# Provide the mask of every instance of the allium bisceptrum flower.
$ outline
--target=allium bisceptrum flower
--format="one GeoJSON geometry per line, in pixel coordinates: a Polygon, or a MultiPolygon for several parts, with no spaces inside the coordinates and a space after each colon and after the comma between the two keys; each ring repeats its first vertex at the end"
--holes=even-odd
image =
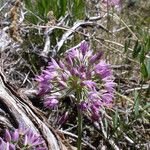
{"type": "Polygon", "coordinates": [[[15,145],[9,142],[4,141],[0,136],[0,150],[16,150],[15,145]]]}
{"type": "Polygon", "coordinates": [[[48,65],[46,69],[42,71],[41,75],[36,78],[39,84],[39,91],[38,95],[43,96],[44,98],[44,105],[46,108],[53,109],[57,108],[60,103],[61,105],[61,98],[72,94],[76,95],[77,91],[81,93],[81,99],[79,104],[75,98],[74,103],[84,112],[86,112],[92,116],[92,118],[97,120],[99,117],[99,109],[103,106],[108,106],[112,102],[115,84],[113,80],[113,76],[110,67],[110,65],[105,62],[102,58],[103,52],[99,51],[98,53],[94,53],[94,51],[90,50],[89,46],[87,42],[83,42],[78,49],[74,48],[66,52],[61,60],[57,61],[52,58],[48,65]]]}
{"type": "Polygon", "coordinates": [[[40,135],[39,135],[35,133],[30,129],[25,127],[26,126],[20,125],[19,128],[14,130],[14,132],[9,132],[11,131],[7,130],[5,132],[3,140],[0,136],[0,150],[15,150],[19,148],[20,149],[28,149],[32,150],[30,149],[41,150],[46,150],[48,149],[44,146],[43,145],[44,142],[40,135]]]}

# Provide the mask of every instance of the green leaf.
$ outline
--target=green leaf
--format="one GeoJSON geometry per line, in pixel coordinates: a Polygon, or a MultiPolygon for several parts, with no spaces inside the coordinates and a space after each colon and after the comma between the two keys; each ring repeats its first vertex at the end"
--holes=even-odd
{"type": "Polygon", "coordinates": [[[146,66],[143,62],[141,65],[141,72],[144,78],[144,79],[148,78],[148,71],[146,66]]]}
{"type": "Polygon", "coordinates": [[[130,45],[130,39],[127,39],[125,42],[124,49],[124,53],[126,53],[127,52],[130,45]]]}
{"type": "Polygon", "coordinates": [[[134,47],[132,55],[134,59],[135,58],[136,58],[141,50],[142,48],[141,44],[137,41],[139,40],[137,40],[134,47]]]}
{"type": "Polygon", "coordinates": [[[59,16],[64,16],[66,11],[68,10],[66,10],[67,8],[67,0],[59,0],[59,5],[60,11],[59,12],[59,16]]]}
{"type": "Polygon", "coordinates": [[[84,12],[85,8],[84,10],[85,6],[85,1],[81,0],[74,0],[72,12],[72,14],[76,20],[76,18],[79,19],[83,19],[84,15],[84,12]]]}
{"type": "MultiPolygon", "coordinates": [[[[108,122],[106,118],[104,118],[104,121],[106,133],[108,132],[108,122]]],[[[108,135],[108,134],[107,133],[107,135],[108,135]]]]}
{"type": "Polygon", "coordinates": [[[136,117],[139,115],[139,95],[137,91],[135,91],[134,94],[134,113],[136,117]]]}
{"type": "Polygon", "coordinates": [[[145,52],[143,47],[142,49],[139,56],[140,60],[140,63],[143,63],[145,59],[145,52]]]}
{"type": "Polygon", "coordinates": [[[148,53],[150,50],[150,36],[148,36],[146,40],[146,42],[145,46],[146,44],[145,48],[145,52],[148,53]]]}
{"type": "Polygon", "coordinates": [[[150,78],[150,58],[148,58],[146,64],[146,66],[148,74],[148,78],[150,78]]]}
{"type": "Polygon", "coordinates": [[[149,108],[150,108],[150,102],[146,104],[143,108],[145,110],[149,108]]]}
{"type": "Polygon", "coordinates": [[[113,124],[114,128],[117,128],[119,123],[119,118],[118,109],[116,109],[115,114],[115,116],[113,118],[113,124]]]}

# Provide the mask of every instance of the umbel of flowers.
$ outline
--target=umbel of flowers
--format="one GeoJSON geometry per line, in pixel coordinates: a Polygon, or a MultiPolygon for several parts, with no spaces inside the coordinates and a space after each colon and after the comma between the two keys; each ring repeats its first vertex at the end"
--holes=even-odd
{"type": "Polygon", "coordinates": [[[43,70],[41,75],[36,78],[39,84],[39,91],[38,95],[44,95],[44,107],[51,109],[55,109],[61,102],[61,98],[72,94],[76,97],[77,95],[81,96],[79,102],[76,98],[74,103],[83,111],[81,112],[86,112],[91,115],[94,120],[98,120],[99,116],[99,109],[103,106],[108,106],[112,102],[113,98],[114,88],[115,84],[113,80],[112,72],[109,65],[105,61],[101,59],[103,53],[101,51],[95,54],[93,50],[90,50],[87,42],[83,42],[78,49],[74,48],[66,52],[64,58],[57,62],[51,57],[51,61],[45,70],[43,70]]]}
{"type": "Polygon", "coordinates": [[[61,103],[64,96],[74,95],[74,103],[77,107],[78,113],[78,135],[80,138],[78,141],[78,150],[82,149],[81,148],[81,142],[82,120],[82,114],[85,113],[91,116],[93,120],[98,120],[100,116],[99,111],[102,106],[109,106],[113,99],[114,88],[115,84],[113,80],[112,72],[110,68],[110,65],[105,62],[102,58],[103,53],[100,50],[98,53],[94,53],[94,51],[90,49],[87,42],[83,42],[78,49],[74,48],[66,52],[61,60],[57,61],[52,58],[45,70],[43,70],[40,76],[37,76],[36,80],[38,81],[39,85],[38,95],[43,96],[44,100],[44,107],[51,109],[56,109],[61,103]]]}
{"type": "Polygon", "coordinates": [[[40,135],[34,133],[31,129],[27,128],[22,125],[21,124],[19,128],[14,130],[14,132],[10,132],[9,130],[6,130],[3,138],[0,137],[0,150],[18,150],[16,149],[25,150],[48,150],[44,145],[43,146],[44,142],[40,135]]]}

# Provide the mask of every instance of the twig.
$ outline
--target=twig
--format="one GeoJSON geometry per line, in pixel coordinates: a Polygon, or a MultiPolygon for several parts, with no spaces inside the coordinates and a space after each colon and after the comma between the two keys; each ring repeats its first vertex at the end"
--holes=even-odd
{"type": "MultiPolygon", "coordinates": [[[[48,29],[45,30],[44,36],[45,34],[45,40],[46,38],[44,48],[42,52],[41,51],[41,55],[47,57],[48,53],[50,50],[50,35],[55,28],[56,30],[56,27],[54,26],[50,26],[46,28],[48,29]]],[[[61,26],[64,22],[64,21],[68,16],[68,14],[66,14],[64,18],[61,19],[59,23],[58,22],[56,26],[61,26]]],[[[54,55],[55,54],[52,50],[52,55],[54,55]]]]}
{"type": "MultiPolygon", "coordinates": [[[[101,28],[107,32],[110,32],[100,24],[94,23],[96,22],[88,21],[78,21],[76,22],[75,22],[72,28],[68,29],[66,33],[64,34],[63,35],[59,42],[58,42],[56,46],[55,46],[53,51],[58,52],[59,52],[59,51],[64,43],[72,33],[77,32],[76,30],[80,27],[85,26],[98,26],[96,27],[101,28]]],[[[87,37],[89,37],[89,35],[83,34],[87,37]]],[[[80,33],[79,31],[78,33],[80,33]]]]}
{"type": "MultiPolygon", "coordinates": [[[[119,32],[127,28],[125,25],[124,27],[122,27],[113,31],[113,33],[119,32]]],[[[128,27],[132,27],[132,25],[128,25],[128,27]]]]}
{"type": "Polygon", "coordinates": [[[103,18],[103,16],[96,16],[92,17],[89,17],[88,20],[91,21],[95,21],[99,20],[103,18]]]}
{"type": "Polygon", "coordinates": [[[129,93],[130,92],[139,90],[148,89],[150,86],[149,84],[145,84],[147,85],[143,85],[142,87],[138,87],[126,90],[125,93],[129,93]]]}
{"type": "Polygon", "coordinates": [[[64,43],[72,33],[74,33],[76,29],[83,25],[90,25],[94,23],[92,22],[87,21],[89,22],[79,21],[77,22],[75,22],[74,26],[68,30],[65,34],[63,34],[62,38],[60,40],[54,48],[53,51],[58,52],[64,43]]]}
{"type": "Polygon", "coordinates": [[[130,70],[131,68],[131,66],[129,65],[123,64],[125,65],[111,65],[112,70],[113,69],[124,70],[130,70]]]}
{"type": "Polygon", "coordinates": [[[46,38],[44,48],[42,52],[41,53],[42,56],[47,57],[47,53],[49,52],[50,48],[50,39],[49,35],[46,35],[46,38]]]}
{"type": "Polygon", "coordinates": [[[44,34],[46,35],[51,34],[53,30],[60,26],[62,26],[65,20],[68,16],[68,14],[66,14],[56,25],[52,26],[52,25],[47,27],[47,29],[44,34]]]}
{"type": "Polygon", "coordinates": [[[0,13],[8,3],[7,1],[0,9],[0,13]]]}
{"type": "MultiPolygon", "coordinates": [[[[57,29],[66,30],[66,31],[65,35],[64,33],[61,39],[57,44],[52,51],[56,53],[57,52],[59,51],[64,43],[69,37],[71,34],[76,32],[77,33],[89,38],[91,38],[91,36],[82,32],[78,31],[77,32],[77,28],[81,27],[82,26],[97,26],[97,28],[101,28],[107,32],[111,33],[109,31],[100,24],[94,22],[88,21],[85,22],[83,21],[78,22],[80,21],[76,22],[74,26],[72,28],[57,26],[58,25],[53,25],[52,24],[51,29],[55,28],[53,29],[57,29]]],[[[33,26],[27,26],[23,27],[24,29],[29,28],[37,28],[35,29],[43,28],[47,28],[50,26],[35,25],[31,25],[33,26]]],[[[49,40],[50,39],[46,40],[49,41],[49,40]]],[[[97,39],[96,41],[98,41],[97,39]]],[[[48,43],[47,45],[49,45],[48,43]]]]}

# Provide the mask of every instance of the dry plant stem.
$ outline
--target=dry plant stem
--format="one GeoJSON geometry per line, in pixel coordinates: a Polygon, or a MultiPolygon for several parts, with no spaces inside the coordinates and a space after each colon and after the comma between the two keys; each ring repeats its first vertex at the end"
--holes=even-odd
{"type": "Polygon", "coordinates": [[[87,36],[85,37],[89,36],[84,34],[84,33],[76,31],[79,27],[86,26],[98,26],[96,27],[101,28],[107,32],[109,32],[107,29],[100,24],[90,21],[78,21],[74,23],[73,27],[67,29],[67,28],[55,26],[56,28],[60,29],[67,30],[67,32],[63,34],[63,36],[62,37],[53,50],[53,51],[58,52],[59,52],[59,51],[63,45],[64,43],[72,33],[76,32],[80,34],[87,36]]]}
{"type": "Polygon", "coordinates": [[[99,15],[99,16],[88,17],[88,20],[91,21],[97,21],[102,19],[104,17],[102,16],[99,15]]]}
{"type": "Polygon", "coordinates": [[[0,9],[0,13],[8,3],[7,1],[0,9]]]}
{"type": "MultiPolygon", "coordinates": [[[[122,31],[126,29],[127,27],[126,26],[124,27],[122,27],[118,29],[114,30],[113,31],[114,34],[122,31]]],[[[128,25],[128,27],[131,27],[132,27],[132,25],[128,25]]]]}
{"type": "MultiPolygon", "coordinates": [[[[82,32],[76,30],[83,26],[97,26],[97,28],[100,28],[109,33],[110,33],[103,25],[90,21],[78,21],[76,22],[75,22],[73,27],[70,28],[58,26],[56,25],[55,27],[54,25],[50,26],[41,26],[37,25],[27,26],[24,25],[23,29],[24,28],[37,28],[35,29],[44,28],[52,28],[52,30],[56,29],[65,30],[67,31],[62,35],[62,38],[58,41],[56,45],[52,51],[53,52],[58,53],[56,52],[60,52],[59,51],[65,42],[69,37],[71,35],[76,32],[77,33],[86,37],[91,38],[93,37],[89,35],[82,32]]],[[[44,47],[44,52],[47,51],[47,50],[50,45],[50,41],[49,36],[46,41],[45,48],[44,47]]],[[[95,39],[94,39],[94,40],[98,41],[95,39]]],[[[102,39],[103,41],[105,40],[103,39],[102,39]]],[[[42,53],[43,55],[43,52],[42,53]]]]}
{"type": "Polygon", "coordinates": [[[49,52],[50,48],[50,39],[49,35],[46,35],[45,43],[44,48],[41,54],[42,56],[46,56],[47,58],[47,53],[49,52]]]}
{"type": "MultiPolygon", "coordinates": [[[[65,27],[56,26],[52,26],[50,27],[57,29],[66,30],[68,31],[64,34],[63,35],[61,39],[57,44],[53,50],[53,51],[57,51],[55,50],[59,51],[61,47],[62,47],[64,43],[71,34],[75,32],[77,33],[85,36],[90,38],[92,37],[88,35],[81,32],[77,31],[77,27],[78,28],[81,26],[96,26],[96,25],[100,27],[98,28],[101,28],[107,32],[110,32],[107,30],[100,24],[95,23],[91,21],[85,22],[81,21],[83,22],[76,22],[74,26],[71,28],[70,29],[65,27]]],[[[124,48],[124,45],[121,44],[117,42],[112,41],[105,39],[99,39],[98,37],[94,39],[95,41],[99,42],[101,40],[105,42],[114,44],[123,48],[124,48]]],[[[36,29],[43,28],[47,28],[50,26],[42,26],[34,25],[32,26],[28,27],[30,26],[23,27],[26,28],[38,28],[36,29]]],[[[131,51],[133,51],[133,49],[131,48],[127,48],[131,51]]],[[[146,55],[146,58],[150,58],[150,56],[146,55]]],[[[139,62],[135,61],[133,62],[135,62],[139,64],[139,62]]],[[[118,51],[120,52],[119,49],[118,51]]]]}
{"type": "MultiPolygon", "coordinates": [[[[50,26],[46,28],[45,31],[44,36],[45,34],[45,43],[43,51],[42,50],[41,55],[45,56],[46,58],[48,54],[48,53],[50,50],[50,42],[51,44],[50,38],[50,34],[54,31],[52,30],[57,29],[53,26],[54,27],[50,26]]],[[[61,19],[59,23],[58,22],[56,26],[62,26],[65,20],[68,16],[68,14],[66,14],[64,18],[61,19]]],[[[52,51],[52,55],[53,55],[57,52],[54,51],[52,51]]]]}
{"type": "Polygon", "coordinates": [[[125,65],[111,65],[112,70],[113,69],[122,70],[130,70],[131,68],[131,66],[129,65],[123,64],[125,65]]]}
{"type": "Polygon", "coordinates": [[[140,87],[136,87],[131,89],[126,90],[125,93],[129,93],[133,91],[142,90],[148,89],[150,85],[148,84],[144,85],[140,87]]]}
{"type": "Polygon", "coordinates": [[[92,23],[94,22],[89,22],[79,21],[81,22],[77,21],[79,22],[75,22],[73,27],[69,29],[66,33],[64,33],[61,39],[60,38],[60,42],[59,40],[58,42],[54,49],[56,49],[54,51],[58,52],[63,45],[64,43],[71,34],[74,33],[76,29],[83,25],[93,24],[92,23]]]}

